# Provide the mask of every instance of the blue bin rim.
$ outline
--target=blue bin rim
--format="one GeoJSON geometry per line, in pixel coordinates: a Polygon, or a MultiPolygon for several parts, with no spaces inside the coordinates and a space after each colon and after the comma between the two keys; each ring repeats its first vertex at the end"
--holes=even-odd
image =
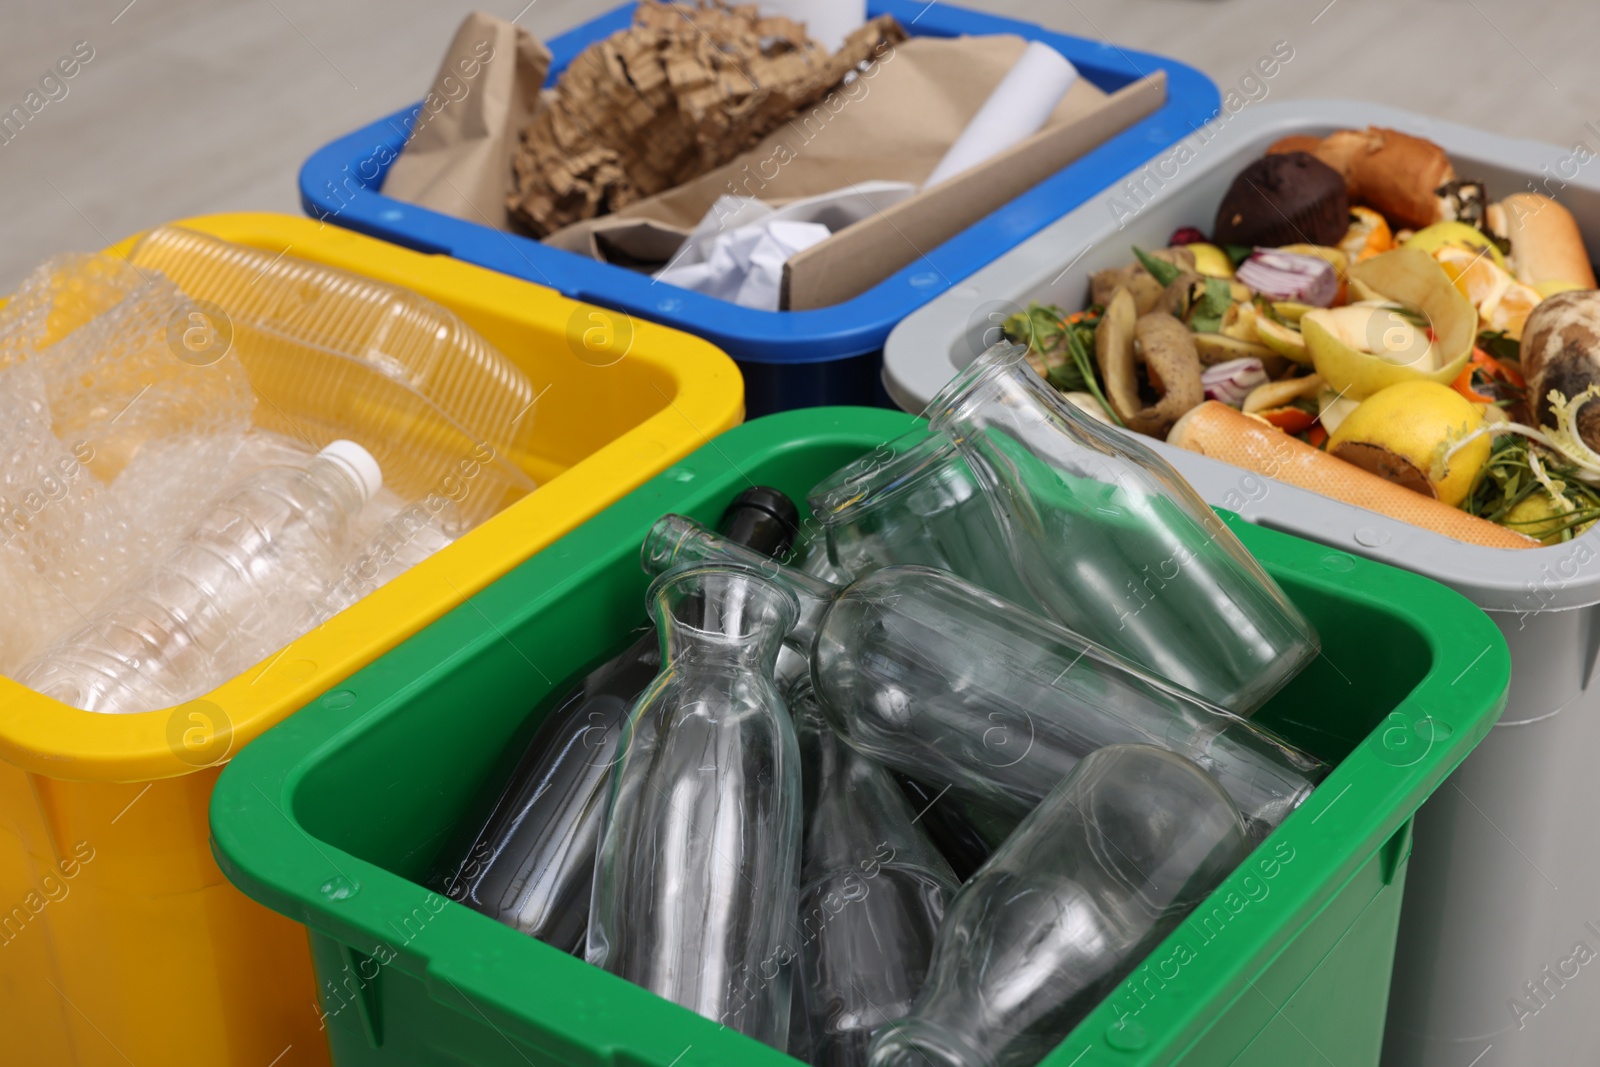
{"type": "MultiPolygon", "coordinates": [[[[891,14],[914,35],[947,36],[1008,33],[1049,44],[1068,58],[1091,81],[1111,90],[1162,69],[1167,73],[1167,98],[1162,107],[857,297],[827,308],[795,312],[761,311],[653,281],[649,276],[545,245],[533,239],[395,200],[378,191],[392,158],[405,143],[420,101],[324,145],[305,162],[299,176],[302,205],[309,216],[419,251],[450,256],[555,289],[570,298],[618,310],[703,337],[743,362],[807,364],[877,352],[897,322],[1215,117],[1222,101],[1216,85],[1197,69],[1169,58],[1053,31],[1031,23],[924,0],[870,0],[871,15],[891,14]]],[[[546,43],[553,55],[552,81],[582,49],[630,24],[635,4],[627,3],[546,43]]]]}

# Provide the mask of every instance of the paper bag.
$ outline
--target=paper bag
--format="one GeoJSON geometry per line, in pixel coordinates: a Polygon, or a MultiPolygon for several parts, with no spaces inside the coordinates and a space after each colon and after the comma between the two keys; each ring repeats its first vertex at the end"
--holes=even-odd
{"type": "Polygon", "coordinates": [[[462,22],[422,106],[418,110],[410,137],[386,177],[382,190],[386,195],[453,216],[503,229],[511,228],[505,202],[511,183],[511,157],[519,132],[532,117],[551,62],[551,53],[525,29],[490,14],[476,11],[462,22]]]}
{"type": "MultiPolygon", "coordinates": [[[[598,232],[626,229],[646,220],[658,227],[692,231],[721,195],[749,196],[772,202],[811,197],[875,180],[922,183],[1023,53],[1028,42],[1016,35],[952,38],[917,37],[898,44],[862,74],[783,126],[747,153],[699,178],[598,219],[572,225],[544,239],[546,244],[593,256],[598,232]]],[[[1108,137],[1155,110],[1165,99],[1165,76],[1160,72],[1109,96],[1085,79],[1078,79],[1055,110],[1045,129],[995,160],[867,219],[794,257],[787,270],[786,309],[821,308],[857,295],[1030,187],[1108,137]]]]}
{"type": "Polygon", "coordinates": [[[1161,71],[1123,88],[1108,98],[1094,100],[1078,90],[1087,84],[1079,79],[1058,109],[1053,125],[994,158],[830,237],[827,241],[797,254],[786,263],[781,305],[782,310],[807,310],[826,307],[854,298],[990,214],[1122,130],[1158,109],[1165,100],[1165,71],[1161,71]]]}

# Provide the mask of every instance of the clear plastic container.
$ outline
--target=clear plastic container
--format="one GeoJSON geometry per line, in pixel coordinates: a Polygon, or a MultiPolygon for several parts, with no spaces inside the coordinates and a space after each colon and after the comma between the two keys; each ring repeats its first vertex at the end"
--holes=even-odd
{"type": "Polygon", "coordinates": [[[242,363],[257,399],[256,426],[306,441],[313,450],[343,436],[366,442],[383,467],[388,485],[407,501],[433,500],[449,537],[480,523],[536,487],[518,463],[531,455],[538,388],[525,374],[453,312],[414,292],[292,255],[292,245],[277,254],[174,226],[150,230],[127,255],[134,268],[168,276],[192,301],[168,327],[168,342],[178,359],[204,366],[230,353],[242,363]]]}

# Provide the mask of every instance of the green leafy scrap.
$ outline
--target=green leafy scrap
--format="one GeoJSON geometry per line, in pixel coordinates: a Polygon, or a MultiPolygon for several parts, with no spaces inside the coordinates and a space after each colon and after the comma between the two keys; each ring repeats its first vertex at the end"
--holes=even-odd
{"type": "Polygon", "coordinates": [[[1072,317],[1058,307],[1033,302],[1026,311],[1013,314],[1001,326],[1007,339],[1016,344],[1026,344],[1044,365],[1048,382],[1060,392],[1088,392],[1097,400],[1117,425],[1124,425],[1101,391],[1095,365],[1089,354],[1103,310],[1096,305],[1078,316],[1078,322],[1069,321],[1072,317]]]}
{"type": "Polygon", "coordinates": [[[1600,490],[1578,479],[1576,468],[1555,453],[1517,434],[1501,434],[1494,437],[1489,458],[1476,486],[1461,506],[1467,513],[1515,529],[1519,524],[1506,521],[1508,516],[1519,504],[1543,491],[1544,487],[1534,474],[1529,460],[1530,450],[1536,452],[1545,474],[1561,493],[1574,505],[1574,509],[1523,523],[1537,529],[1520,531],[1546,540],[1555,534],[1560,541],[1570,540],[1600,518],[1600,490]]]}
{"type": "Polygon", "coordinates": [[[1502,330],[1485,330],[1478,333],[1477,346],[1491,356],[1499,360],[1520,364],[1520,342],[1502,330]]]}
{"type": "Polygon", "coordinates": [[[1133,246],[1133,253],[1143,267],[1161,286],[1166,287],[1179,278],[1184,272],[1181,268],[1158,258],[1144,251],[1137,246],[1133,246]]]}
{"type": "Polygon", "coordinates": [[[1226,280],[1208,276],[1205,280],[1203,295],[1192,304],[1188,324],[1194,332],[1215,333],[1219,331],[1224,316],[1233,303],[1231,286],[1226,280]]]}

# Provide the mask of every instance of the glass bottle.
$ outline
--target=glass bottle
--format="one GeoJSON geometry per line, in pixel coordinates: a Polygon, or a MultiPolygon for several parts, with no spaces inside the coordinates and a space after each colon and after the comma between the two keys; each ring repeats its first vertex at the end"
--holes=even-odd
{"type": "Polygon", "coordinates": [[[797,911],[802,799],[797,738],[772,676],[779,647],[799,614],[795,597],[784,586],[739,563],[709,563],[672,568],[652,583],[647,599],[662,642],[663,669],[634,706],[614,772],[597,861],[588,942],[590,962],[727,1027],[782,1049],[787,1045],[793,967],[791,941],[797,911]]]}
{"type": "Polygon", "coordinates": [[[815,1067],[859,1067],[864,1064],[873,1031],[908,1012],[925,976],[938,926],[959,884],[947,864],[921,832],[910,809],[886,770],[844,745],[823,719],[808,675],[802,674],[788,691],[787,701],[799,734],[806,812],[798,930],[802,944],[800,981],[807,1015],[808,1061],[815,1067]]]}
{"type": "MultiPolygon", "coordinates": [[[[448,867],[430,882],[448,897],[571,954],[581,953],[586,937],[596,849],[600,834],[606,790],[627,712],[660,670],[660,641],[652,628],[607,662],[554,689],[532,717],[541,723],[509,777],[492,775],[496,790],[491,805],[477,804],[470,845],[459,839],[446,851],[448,867]]],[[[718,522],[729,540],[765,557],[786,553],[797,526],[798,512],[790,498],[775,489],[756,486],[737,495],[718,522]]]]}
{"type": "Polygon", "coordinates": [[[1144,742],[1180,753],[1214,776],[1244,813],[1255,836],[1262,838],[1303,800],[1328,768],[1238,716],[1141,670],[1070,631],[942,571],[898,565],[875,571],[840,593],[821,615],[811,661],[812,676],[829,721],[856,750],[899,772],[944,781],[986,805],[1025,811],[1044,797],[1083,757],[1108,744],[1144,742]]]}
{"type": "Polygon", "coordinates": [[[1014,569],[992,508],[958,448],[942,435],[929,435],[918,429],[880,447],[839,470],[812,489],[807,502],[826,535],[829,556],[841,575],[856,578],[888,564],[918,564],[947,570],[1020,605],[1037,611],[1038,605],[1014,569]]]}
{"type": "Polygon", "coordinates": [[[941,928],[926,984],[911,1014],[881,1030],[871,1049],[871,1067],[1031,1067],[1049,1053],[1110,990],[1239,864],[1250,848],[1237,811],[1213,779],[1179,756],[1144,744],[1103,747],[1081,761],[957,895],[941,928]]]}
{"type": "Polygon", "coordinates": [[[954,378],[928,407],[932,427],[957,444],[990,501],[1021,579],[1048,613],[1062,624],[1168,680],[1242,715],[1252,713],[1318,653],[1314,629],[1219,518],[1168,463],[1134,436],[1100,424],[1074,407],[1030,369],[1020,346],[996,345],[954,378]]]}

